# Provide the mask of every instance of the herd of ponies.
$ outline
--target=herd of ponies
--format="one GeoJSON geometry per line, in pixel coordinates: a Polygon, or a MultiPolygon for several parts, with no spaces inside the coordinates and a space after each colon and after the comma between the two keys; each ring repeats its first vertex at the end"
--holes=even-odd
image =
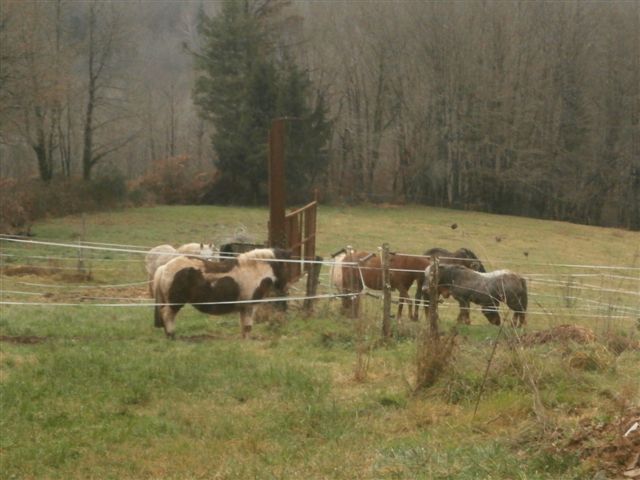
{"type": "MultiPolygon", "coordinates": [[[[149,294],[154,300],[154,325],[163,328],[167,337],[174,338],[176,314],[188,303],[205,314],[216,315],[239,312],[242,338],[247,338],[251,333],[256,306],[260,301],[273,294],[285,295],[290,280],[287,262],[292,258],[289,251],[277,248],[254,248],[238,255],[225,255],[226,248],[217,249],[213,243],[189,243],[176,248],[165,244],[153,248],[146,255],[145,262],[149,283],[149,294]]],[[[438,258],[437,292],[444,298],[453,297],[459,304],[458,322],[470,324],[470,303],[481,305],[481,311],[491,324],[500,325],[499,303],[505,303],[513,312],[512,323],[517,326],[524,326],[527,307],[527,286],[524,278],[508,269],[488,272],[475,254],[465,247],[452,252],[439,247],[426,250],[423,255],[389,254],[389,281],[391,289],[399,292],[397,319],[402,318],[403,305],[407,303],[410,319],[417,321],[419,317],[419,305],[426,305],[433,259],[438,258]],[[415,298],[409,298],[409,289],[416,284],[415,298]]],[[[383,290],[383,280],[381,256],[375,253],[354,250],[348,247],[332,255],[333,260],[330,273],[331,283],[341,294],[343,311],[357,315],[361,295],[366,289],[383,290]]]]}

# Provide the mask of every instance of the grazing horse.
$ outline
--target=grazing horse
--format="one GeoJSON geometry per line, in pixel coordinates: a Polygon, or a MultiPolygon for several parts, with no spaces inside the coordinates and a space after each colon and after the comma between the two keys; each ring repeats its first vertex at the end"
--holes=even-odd
{"type": "Polygon", "coordinates": [[[484,265],[472,251],[466,248],[461,248],[454,252],[452,252],[440,247],[435,247],[428,250],[424,253],[425,256],[436,257],[440,258],[440,264],[459,264],[480,272],[486,272],[484,265]]]}
{"type": "Polygon", "coordinates": [[[155,327],[164,327],[167,337],[174,338],[175,324],[175,317],[185,304],[190,303],[199,311],[213,315],[219,315],[236,311],[240,313],[241,330],[243,338],[247,337],[252,329],[254,313],[256,304],[246,301],[259,300],[267,296],[272,288],[284,292],[288,281],[288,269],[285,261],[290,258],[290,253],[284,250],[268,248],[254,250],[241,254],[237,258],[215,262],[182,256],[175,258],[157,269],[154,277],[155,307],[155,327]]]}
{"type": "MultiPolygon", "coordinates": [[[[460,306],[460,310],[457,320],[460,323],[470,324],[469,313],[470,303],[481,304],[483,313],[490,323],[500,326],[501,320],[498,311],[498,306],[500,302],[506,303],[509,308],[514,311],[513,323],[518,326],[525,325],[525,314],[527,307],[527,287],[525,279],[515,273],[508,270],[501,270],[485,273],[475,271],[462,265],[443,264],[438,266],[438,277],[437,281],[438,293],[447,299],[451,294],[457,300],[460,306]]],[[[431,270],[431,265],[425,269],[423,293],[428,294],[431,270]]]]}
{"type": "MultiPolygon", "coordinates": [[[[351,251],[336,256],[336,265],[332,268],[331,277],[333,284],[343,293],[361,293],[365,287],[375,290],[383,290],[383,279],[380,256],[365,251],[351,251]]],[[[416,294],[416,301],[421,297],[421,289],[424,276],[424,270],[430,263],[430,259],[423,257],[398,254],[390,254],[389,259],[389,281],[392,290],[398,290],[400,298],[398,305],[397,318],[401,318],[404,303],[408,305],[410,319],[417,320],[419,310],[409,298],[409,290],[415,281],[419,285],[416,294]]],[[[343,310],[351,307],[352,298],[345,296],[343,300],[343,310]]],[[[355,298],[355,313],[357,314],[359,306],[359,299],[355,298]]]]}
{"type": "Polygon", "coordinates": [[[145,255],[145,268],[148,274],[149,294],[153,299],[153,281],[154,275],[157,269],[171,260],[179,256],[184,255],[200,258],[211,258],[215,252],[215,247],[213,243],[208,244],[198,243],[189,243],[181,246],[176,249],[173,246],[166,244],[154,247],[145,255]]]}

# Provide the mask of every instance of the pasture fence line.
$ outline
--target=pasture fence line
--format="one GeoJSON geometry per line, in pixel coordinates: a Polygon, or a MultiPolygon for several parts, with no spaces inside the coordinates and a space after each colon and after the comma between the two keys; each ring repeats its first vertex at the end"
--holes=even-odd
{"type": "MultiPolygon", "coordinates": [[[[67,243],[17,239],[0,236],[0,241],[4,241],[13,242],[21,244],[31,244],[64,248],[72,248],[76,250],[80,248],[88,250],[113,252],[114,253],[127,253],[142,254],[146,255],[150,251],[144,250],[120,248],[110,248],[97,246],[72,244],[67,243]]],[[[239,253],[215,253],[214,255],[208,256],[201,256],[190,254],[187,256],[196,257],[207,259],[231,259],[243,254],[239,253]]],[[[259,261],[270,262],[299,264],[301,259],[262,259],[259,261]]],[[[335,261],[325,260],[305,260],[305,263],[327,265],[332,265],[336,263],[335,261]]],[[[172,256],[185,256],[185,254],[177,252],[168,252],[167,255],[172,256]]],[[[342,262],[342,265],[349,265],[356,266],[358,262],[342,262]]]]}
{"type": "MultiPolygon", "coordinates": [[[[557,277],[555,276],[574,278],[609,278],[623,280],[636,281],[640,282],[640,277],[619,276],[604,273],[584,274],[542,274],[524,273],[520,275],[526,278],[531,283],[537,283],[558,286],[568,286],[567,281],[560,281],[549,278],[538,278],[541,277],[557,277]]],[[[606,289],[597,285],[587,284],[579,283],[581,284],[571,284],[570,288],[577,290],[603,291],[607,292],[628,294],[636,296],[640,296],[640,292],[620,289],[606,289]]],[[[33,265],[29,264],[29,268],[45,270],[68,270],[72,271],[77,270],[77,267],[69,267],[50,265],[33,265]]],[[[420,274],[421,270],[401,269],[391,269],[390,267],[389,271],[394,272],[416,272],[420,274]]],[[[117,271],[120,269],[115,268],[93,267],[92,270],[97,271],[117,271]]],[[[324,265],[336,265],[336,262],[326,261],[314,261],[315,264],[324,265]]],[[[369,267],[357,266],[361,270],[380,270],[382,267],[369,267]]],[[[101,259],[107,261],[123,261],[140,263],[136,260],[110,259],[101,259]]],[[[47,259],[52,257],[38,256],[27,257],[29,258],[47,259]]],[[[128,284],[122,284],[127,286],[136,284],[149,283],[147,281],[128,284]]],[[[77,261],[77,258],[71,257],[63,257],[70,261],[77,261]]],[[[320,277],[327,277],[329,273],[323,273],[320,277]]],[[[98,285],[107,288],[111,288],[111,285],[98,285]]],[[[11,256],[6,254],[0,254],[0,257],[7,256],[11,256]]],[[[351,263],[345,263],[345,265],[355,265],[351,263]]]]}
{"type": "MultiPolygon", "coordinates": [[[[640,297],[640,291],[635,291],[616,289],[610,289],[597,286],[598,285],[584,284],[577,285],[571,283],[570,288],[578,290],[584,290],[605,292],[616,293],[621,293],[640,297]]],[[[529,279],[530,282],[535,284],[536,283],[545,285],[556,286],[567,286],[567,282],[560,282],[552,280],[537,279],[535,280],[529,279]]]]}
{"type": "MultiPolygon", "coordinates": [[[[148,254],[149,250],[139,248],[147,248],[137,246],[133,248],[116,247],[110,248],[107,246],[119,244],[105,244],[98,242],[90,242],[68,243],[22,239],[0,234],[0,241],[11,242],[22,244],[32,244],[65,248],[71,248],[75,250],[81,248],[89,250],[102,251],[121,253],[148,254]],[[103,247],[99,245],[108,245],[103,247]]],[[[499,263],[509,263],[526,264],[532,266],[561,267],[587,269],[619,270],[636,271],[640,272],[640,267],[616,265],[600,265],[578,264],[554,263],[528,262],[517,262],[510,260],[500,260],[499,263]]],[[[324,265],[334,265],[338,263],[345,265],[357,265],[359,262],[337,262],[334,260],[304,260],[309,263],[320,263],[324,265]]],[[[395,252],[390,255],[401,255],[410,257],[431,258],[431,256],[427,255],[410,254],[398,252],[395,252]]],[[[212,258],[233,258],[240,254],[234,253],[215,254],[212,258]]],[[[391,269],[391,271],[397,271],[418,272],[422,270],[395,269],[391,269]]],[[[441,260],[447,260],[458,259],[454,257],[437,256],[441,260]]],[[[300,259],[286,260],[292,263],[299,263],[300,259]]],[[[477,259],[481,261],[494,262],[496,260],[483,259],[477,259]]],[[[365,267],[361,267],[374,269],[377,267],[365,267]]],[[[275,261],[268,259],[264,259],[264,261],[275,261]]]]}
{"type": "MultiPolygon", "coordinates": [[[[128,244],[123,244],[103,242],[96,242],[80,240],[74,244],[77,248],[77,244],[86,245],[100,246],[111,247],[139,249],[143,249],[147,250],[153,248],[153,246],[138,245],[128,244]]],[[[22,235],[14,235],[0,234],[0,240],[23,240],[27,241],[31,239],[31,237],[22,235]]],[[[53,242],[54,240],[49,239],[39,240],[44,241],[53,242]]]]}
{"type": "MultiPolygon", "coordinates": [[[[0,305],[10,306],[57,307],[93,307],[104,308],[113,307],[117,308],[136,307],[149,307],[179,305],[171,303],[142,302],[147,299],[125,298],[130,302],[122,303],[109,303],[75,302],[25,302],[1,300],[0,305]]],[[[382,296],[363,291],[358,293],[351,292],[339,294],[334,293],[309,296],[283,297],[273,297],[256,300],[250,300],[219,302],[207,302],[195,303],[192,305],[219,305],[275,303],[285,301],[304,301],[322,299],[334,299],[346,297],[352,298],[370,296],[380,300],[382,296]]],[[[587,313],[551,312],[547,310],[537,311],[527,310],[526,315],[534,315],[547,316],[552,313],[563,317],[578,318],[637,319],[637,314],[617,315],[607,313],[591,314],[587,313]]],[[[43,295],[42,293],[32,292],[24,292],[9,290],[2,290],[6,293],[29,295],[43,295]]],[[[439,303],[438,308],[447,309],[456,309],[458,305],[439,303]]],[[[118,299],[123,297],[86,297],[96,299],[118,299]]],[[[393,304],[403,300],[412,300],[407,297],[395,297],[399,300],[393,300],[393,304]]],[[[425,302],[418,302],[417,307],[423,307],[425,302]]],[[[564,307],[574,311],[574,307],[564,307]]]]}
{"type": "MultiPolygon", "coordinates": [[[[634,296],[640,296],[640,292],[621,289],[611,289],[589,284],[569,284],[566,282],[542,279],[534,279],[526,278],[530,283],[543,285],[568,287],[572,290],[595,291],[600,292],[615,293],[634,296]]],[[[134,282],[115,284],[76,285],[40,284],[36,283],[15,281],[19,284],[51,288],[120,288],[148,284],[148,280],[134,282]]],[[[53,269],[64,269],[63,267],[37,266],[30,266],[30,268],[53,269]]],[[[573,298],[577,299],[582,298],[566,295],[561,298],[573,298]]],[[[331,262],[318,261],[317,264],[331,264],[331,262]]],[[[101,271],[112,271],[117,269],[98,269],[101,271]]],[[[399,269],[398,270],[390,269],[390,271],[408,271],[399,269]]],[[[69,270],[75,270],[75,268],[68,267],[69,270]]],[[[365,286],[362,288],[366,289],[369,288],[365,286]]]]}
{"type": "MultiPolygon", "coordinates": [[[[609,316],[609,313],[619,310],[628,311],[629,313],[624,315],[620,315],[621,318],[636,318],[637,315],[640,315],[640,310],[635,310],[630,307],[618,306],[611,308],[613,306],[599,302],[600,307],[610,307],[607,312],[600,312],[599,316],[609,316]]],[[[568,309],[575,311],[595,312],[599,310],[597,307],[585,306],[586,307],[564,306],[556,306],[553,308],[568,309]]],[[[448,309],[454,309],[459,308],[455,305],[450,303],[439,303],[439,308],[448,309]]],[[[410,297],[397,296],[397,300],[393,299],[393,303],[397,303],[401,301],[409,301],[413,299],[410,297]]],[[[429,305],[425,301],[419,300],[416,304],[417,308],[421,308],[429,305]]],[[[530,313],[535,314],[537,312],[528,310],[521,312],[528,314],[530,313]]]]}
{"type": "MultiPolygon", "coordinates": [[[[165,304],[145,303],[97,303],[85,302],[77,303],[37,302],[0,301],[0,305],[11,306],[54,307],[95,307],[102,308],[113,307],[117,308],[136,307],[141,307],[170,306],[175,304],[163,303],[165,304]]],[[[531,311],[527,310],[525,314],[544,316],[554,315],[571,318],[588,318],[620,320],[624,319],[626,320],[638,318],[636,316],[626,315],[593,314],[571,313],[564,313],[558,314],[554,312],[544,311],[531,311]]],[[[277,297],[260,300],[249,300],[243,302],[252,304],[263,303],[269,303],[296,300],[331,298],[337,298],[341,296],[322,295],[310,297],[277,297]]],[[[236,302],[221,302],[219,303],[198,303],[194,305],[232,304],[236,302]]],[[[457,308],[453,305],[442,304],[437,308],[452,309],[457,308]]],[[[351,294],[344,294],[343,296],[351,296],[351,294]]]]}
{"type": "MultiPolygon", "coordinates": [[[[551,285],[567,285],[566,280],[565,282],[544,278],[534,278],[537,277],[556,276],[578,278],[607,278],[634,281],[640,281],[640,277],[617,276],[608,274],[537,274],[521,273],[520,275],[527,278],[531,283],[543,283],[551,285]]],[[[572,288],[581,289],[605,291],[623,293],[627,293],[640,296],[640,292],[627,291],[616,289],[604,289],[596,285],[584,284],[571,286],[572,288]]],[[[36,265],[28,264],[29,268],[44,270],[77,271],[77,267],[71,267],[52,265],[36,265]]],[[[368,267],[359,265],[355,262],[344,262],[340,265],[356,266],[361,270],[383,270],[383,267],[368,267]]],[[[423,273],[423,270],[391,268],[388,268],[388,272],[400,272],[423,273]]],[[[306,262],[327,266],[336,265],[336,261],[314,260],[306,262]]],[[[84,259],[92,262],[96,260],[109,261],[124,261],[134,263],[139,263],[139,261],[122,259],[102,259],[86,258],[84,259]]],[[[0,254],[0,257],[33,258],[46,259],[53,259],[55,258],[42,256],[24,257],[16,255],[0,254]]],[[[118,271],[121,270],[117,268],[97,267],[92,267],[91,271],[118,271]]],[[[260,259],[269,262],[276,261],[289,262],[299,262],[299,260],[284,260],[260,259]]],[[[199,257],[202,258],[218,258],[222,259],[233,258],[225,256],[225,255],[214,255],[210,257],[199,257]]],[[[181,253],[163,253],[163,255],[172,256],[185,256],[181,253]]],[[[77,258],[71,257],[63,257],[69,261],[77,261],[77,258]]],[[[191,257],[197,257],[197,255],[190,254],[191,257]]]]}
{"type": "MultiPolygon", "coordinates": [[[[620,280],[619,286],[628,281],[640,281],[640,276],[615,275],[607,272],[608,269],[640,271],[639,267],[629,267],[605,265],[577,265],[527,262],[527,265],[542,265],[546,267],[556,266],[581,268],[592,268],[603,271],[596,273],[540,273],[522,274],[531,284],[549,288],[561,286],[575,292],[581,291],[610,293],[636,297],[640,296],[640,290],[636,291],[620,288],[608,288],[588,283],[570,283],[573,278],[596,278],[620,280]],[[569,277],[569,282],[556,280],[555,277],[569,277]]],[[[96,242],[85,242],[93,245],[79,245],[75,243],[50,242],[29,239],[11,238],[0,234],[0,242],[13,242],[16,246],[28,244],[68,248],[77,251],[79,247],[88,250],[121,253],[146,254],[149,252],[131,248],[120,248],[118,244],[111,244],[96,242]]],[[[76,288],[80,289],[121,288],[148,284],[148,281],[126,283],[109,285],[62,285],[15,282],[22,285],[49,288],[76,288]]],[[[638,311],[632,307],[602,302],[573,295],[555,296],[565,300],[582,301],[607,308],[610,312],[621,311],[630,313],[625,318],[632,318],[638,311]]],[[[315,258],[306,262],[319,266],[323,265],[332,266],[337,265],[358,267],[361,281],[363,281],[362,270],[384,270],[384,267],[368,267],[356,262],[337,262],[333,259],[327,260],[315,258]]],[[[311,300],[324,298],[357,297],[358,293],[352,291],[347,293],[324,295],[308,295],[304,297],[287,297],[293,301],[300,299],[311,300]]],[[[391,268],[386,267],[388,272],[415,272],[422,273],[422,270],[391,268]]],[[[382,297],[374,294],[363,284],[362,294],[384,299],[385,293],[383,288],[382,297]]],[[[300,260],[260,259],[266,261],[291,262],[296,263],[300,260]]],[[[216,258],[234,258],[237,254],[218,254],[216,258]]],[[[0,290],[0,294],[20,294],[15,290],[0,290]]],[[[66,267],[45,267],[31,266],[31,268],[56,269],[62,270],[66,267]]],[[[529,292],[533,296],[545,297],[543,293],[529,292]]],[[[402,255],[421,257],[431,257],[423,255],[401,254],[402,255]]],[[[7,258],[12,254],[0,253],[0,257],[7,258]]],[[[40,256],[33,256],[33,258],[49,259],[52,257],[40,256]]],[[[78,257],[62,257],[75,262],[78,257]]],[[[398,301],[413,300],[398,296],[398,301]]],[[[606,312],[596,316],[612,317],[606,312]]],[[[38,292],[24,292],[24,294],[38,295],[38,292]]],[[[119,298],[117,297],[94,297],[93,298],[119,298]]],[[[101,259],[106,261],[123,259],[101,259]]],[[[116,270],[103,268],[94,270],[116,270]]],[[[154,305],[150,303],[140,304],[135,305],[154,305]]],[[[21,305],[30,302],[16,302],[21,305]]],[[[437,257],[441,260],[449,257],[437,257]]],[[[0,304],[10,304],[4,301],[0,304]]],[[[89,305],[85,302],[79,305],[89,305]]],[[[105,304],[110,307],[115,304],[105,304]]],[[[51,305],[52,301],[44,304],[51,305]]],[[[133,262],[137,260],[126,260],[133,262]]],[[[554,296],[545,295],[550,298],[554,296]]]]}
{"type": "MultiPolygon", "coordinates": [[[[151,302],[139,303],[135,302],[131,303],[93,303],[83,302],[79,303],[61,302],[23,302],[7,301],[1,300],[0,305],[46,306],[63,306],[67,307],[80,306],[107,307],[144,307],[167,306],[180,306],[185,305],[180,303],[159,303],[151,302]]],[[[272,297],[259,299],[213,302],[204,302],[190,303],[190,305],[233,305],[250,304],[273,303],[287,301],[299,301],[319,299],[350,297],[356,296],[352,293],[345,293],[343,294],[323,294],[311,296],[285,297],[272,297]]]]}
{"type": "MultiPolygon", "coordinates": [[[[585,307],[567,306],[559,308],[570,308],[574,310],[594,311],[600,307],[607,308],[611,311],[627,311],[631,315],[640,315],[640,309],[635,309],[632,307],[620,305],[614,306],[610,304],[590,299],[579,297],[570,297],[530,292],[531,296],[538,297],[564,299],[570,298],[574,300],[578,300],[595,305],[595,307],[585,307]]],[[[96,290],[96,288],[122,288],[130,286],[147,284],[147,281],[124,284],[90,286],[84,285],[77,285],[73,288],[84,288],[96,290]]],[[[22,295],[42,296],[48,294],[45,292],[28,292],[2,289],[2,293],[6,293],[22,295]]],[[[65,285],[43,284],[24,282],[15,282],[22,285],[41,287],[51,287],[68,289],[70,287],[65,285]]],[[[100,297],[92,296],[87,298],[105,300],[139,300],[131,297],[100,297]]],[[[404,297],[399,295],[393,297],[392,303],[396,304],[402,302],[413,301],[414,297],[404,297]]],[[[381,300],[385,297],[374,293],[369,290],[364,290],[359,294],[366,295],[381,300]]],[[[425,302],[419,300],[416,305],[417,308],[426,306],[425,302]]],[[[313,296],[299,297],[306,300],[316,299],[321,297],[313,296]]],[[[341,295],[332,294],[330,298],[340,298],[341,295]]],[[[445,304],[441,304],[441,308],[450,308],[445,304]]],[[[354,293],[348,293],[344,296],[354,296],[354,293]]],[[[297,298],[287,297],[293,300],[297,298]]]]}

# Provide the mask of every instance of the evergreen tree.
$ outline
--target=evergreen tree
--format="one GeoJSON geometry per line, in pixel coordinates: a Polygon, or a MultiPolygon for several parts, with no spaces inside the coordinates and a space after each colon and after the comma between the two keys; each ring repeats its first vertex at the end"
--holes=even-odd
{"type": "Polygon", "coordinates": [[[288,193],[288,197],[291,202],[299,203],[308,199],[311,188],[319,182],[322,176],[327,170],[329,157],[327,148],[331,131],[331,125],[327,118],[327,110],[322,93],[317,91],[315,104],[312,108],[306,99],[312,86],[307,72],[300,69],[292,61],[288,61],[281,81],[280,92],[280,111],[294,119],[288,124],[286,144],[286,170],[288,193]]]}
{"type": "Polygon", "coordinates": [[[277,32],[267,26],[275,9],[263,8],[270,3],[259,3],[248,0],[225,0],[218,15],[209,18],[201,11],[199,29],[202,47],[195,57],[198,74],[194,92],[195,102],[204,118],[210,121],[214,128],[212,143],[217,156],[216,165],[222,173],[222,179],[210,199],[216,201],[263,202],[266,198],[268,132],[273,118],[284,116],[293,117],[287,141],[287,173],[289,196],[293,201],[308,199],[311,184],[319,179],[327,165],[325,149],[330,129],[321,95],[317,95],[316,108],[310,107],[311,84],[308,73],[299,68],[282,49],[278,49],[277,32]]]}

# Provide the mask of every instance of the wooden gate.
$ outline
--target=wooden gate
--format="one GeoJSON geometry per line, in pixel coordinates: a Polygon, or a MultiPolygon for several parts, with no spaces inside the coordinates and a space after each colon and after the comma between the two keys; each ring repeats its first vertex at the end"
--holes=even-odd
{"type": "Polygon", "coordinates": [[[287,248],[291,251],[292,259],[299,259],[301,262],[294,262],[290,264],[290,274],[292,281],[299,279],[303,273],[308,273],[314,263],[309,263],[308,260],[313,261],[316,259],[315,251],[316,237],[317,200],[315,200],[303,207],[293,211],[285,215],[285,227],[287,248]]]}

